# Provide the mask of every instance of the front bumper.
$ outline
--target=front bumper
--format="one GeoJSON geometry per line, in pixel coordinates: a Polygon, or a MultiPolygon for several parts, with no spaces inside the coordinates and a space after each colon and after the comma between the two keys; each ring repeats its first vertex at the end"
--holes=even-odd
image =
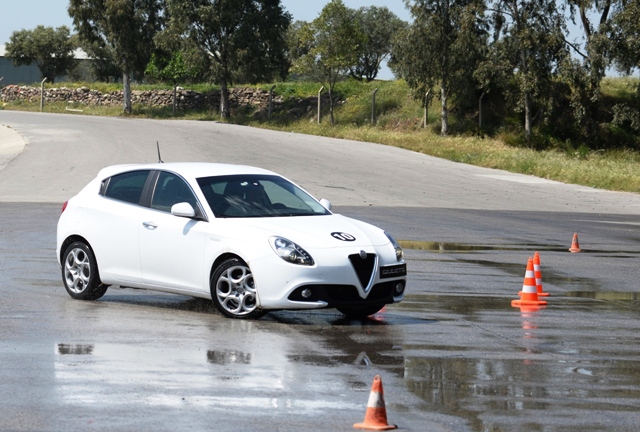
{"type": "Polygon", "coordinates": [[[328,307],[350,307],[396,303],[403,299],[406,282],[406,263],[397,261],[394,249],[386,245],[378,248],[371,246],[365,251],[368,258],[359,261],[360,249],[348,248],[321,249],[309,251],[315,261],[315,266],[307,266],[288,263],[274,255],[251,261],[249,265],[254,275],[260,306],[265,309],[310,309],[328,307]],[[401,283],[400,293],[395,289],[401,283]]]}

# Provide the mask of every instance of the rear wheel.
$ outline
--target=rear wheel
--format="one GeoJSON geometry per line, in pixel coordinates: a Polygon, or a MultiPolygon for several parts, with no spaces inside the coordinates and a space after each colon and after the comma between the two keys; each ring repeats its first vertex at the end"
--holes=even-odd
{"type": "Polygon", "coordinates": [[[386,305],[381,304],[379,305],[369,305],[357,307],[341,307],[335,308],[343,314],[351,318],[360,319],[365,318],[378,312],[386,305]]]}
{"type": "Polygon", "coordinates": [[[100,280],[97,263],[90,247],[83,242],[78,241],[69,245],[64,251],[62,265],[62,277],[65,288],[70,296],[75,299],[84,300],[95,300],[103,296],[107,290],[108,286],[103,284],[100,280]]]}
{"type": "Polygon", "coordinates": [[[256,319],[267,313],[259,308],[257,302],[257,294],[254,279],[250,268],[244,263],[236,258],[231,258],[221,263],[213,273],[210,283],[212,297],[214,304],[219,311],[227,317],[245,319],[256,319]]]}

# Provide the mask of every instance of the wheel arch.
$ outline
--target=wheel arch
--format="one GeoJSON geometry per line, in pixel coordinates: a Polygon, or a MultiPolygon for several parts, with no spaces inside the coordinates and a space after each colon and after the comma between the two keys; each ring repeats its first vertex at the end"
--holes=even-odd
{"type": "MultiPolygon", "coordinates": [[[[95,259],[95,252],[91,246],[91,245],[85,238],[80,235],[71,235],[65,239],[62,243],[59,252],[59,261],[62,263],[64,260],[63,255],[68,246],[76,241],[80,241],[86,244],[89,248],[93,254],[95,259]]],[[[97,262],[97,257],[96,260],[97,262]]]]}
{"type": "Polygon", "coordinates": [[[241,257],[237,254],[229,252],[222,254],[216,258],[216,259],[211,266],[209,274],[209,281],[211,281],[212,276],[215,271],[220,265],[220,264],[229,259],[233,258],[238,259],[241,263],[246,264],[246,261],[241,257]]]}

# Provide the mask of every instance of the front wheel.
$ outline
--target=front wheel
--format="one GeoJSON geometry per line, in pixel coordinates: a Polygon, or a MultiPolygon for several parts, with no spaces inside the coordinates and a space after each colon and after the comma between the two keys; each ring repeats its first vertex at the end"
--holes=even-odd
{"type": "Polygon", "coordinates": [[[370,305],[357,307],[337,307],[336,309],[342,313],[350,318],[359,319],[363,319],[380,311],[385,305],[381,304],[382,305],[370,305]]]}
{"type": "Polygon", "coordinates": [[[254,279],[251,270],[246,264],[235,258],[231,258],[221,263],[213,273],[210,283],[212,298],[215,306],[224,316],[232,318],[249,319],[256,319],[267,313],[258,307],[256,289],[254,279]]]}
{"type": "Polygon", "coordinates": [[[100,279],[96,260],[90,247],[83,242],[77,241],[69,245],[64,251],[62,265],[62,277],[65,288],[70,296],[75,299],[84,300],[95,300],[103,296],[107,290],[108,286],[103,284],[100,279]]]}

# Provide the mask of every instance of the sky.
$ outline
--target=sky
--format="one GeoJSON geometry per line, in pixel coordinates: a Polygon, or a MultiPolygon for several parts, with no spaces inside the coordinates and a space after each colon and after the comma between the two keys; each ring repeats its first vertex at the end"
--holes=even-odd
{"type": "MultiPolygon", "coordinates": [[[[73,23],[67,12],[69,0],[3,0],[0,9],[0,44],[8,42],[11,35],[14,31],[25,29],[33,29],[40,24],[49,27],[59,27],[65,25],[73,31],[73,23]]],[[[310,21],[315,19],[329,0],[282,0],[283,7],[292,14],[293,20],[310,21]]],[[[402,0],[342,0],[347,7],[355,9],[365,6],[385,6],[403,20],[408,22],[412,19],[402,0]]],[[[378,79],[393,79],[393,75],[386,66],[379,72],[378,79]]]]}

